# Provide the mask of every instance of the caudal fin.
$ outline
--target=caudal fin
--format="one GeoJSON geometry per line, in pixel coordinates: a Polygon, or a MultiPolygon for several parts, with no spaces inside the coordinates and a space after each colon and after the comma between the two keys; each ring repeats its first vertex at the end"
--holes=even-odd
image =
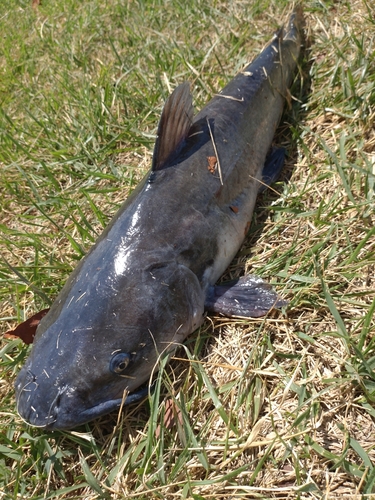
{"type": "Polygon", "coordinates": [[[303,29],[305,25],[305,22],[302,5],[297,5],[292,13],[289,18],[284,28],[282,36],[284,40],[294,40],[299,46],[301,42],[303,29]]]}

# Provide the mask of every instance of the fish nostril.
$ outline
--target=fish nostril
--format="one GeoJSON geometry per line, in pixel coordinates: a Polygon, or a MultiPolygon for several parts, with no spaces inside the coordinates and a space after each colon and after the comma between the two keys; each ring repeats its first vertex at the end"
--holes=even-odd
{"type": "Polygon", "coordinates": [[[28,369],[27,372],[26,380],[28,383],[35,382],[36,382],[37,377],[28,369]]]}
{"type": "Polygon", "coordinates": [[[61,400],[62,396],[64,393],[66,389],[64,388],[62,389],[60,389],[54,402],[55,409],[59,407],[61,400]]]}
{"type": "Polygon", "coordinates": [[[16,382],[15,387],[19,397],[21,396],[23,392],[27,392],[28,393],[32,392],[36,390],[38,386],[37,380],[37,376],[35,375],[28,369],[27,371],[20,374],[16,382]]]}
{"type": "Polygon", "coordinates": [[[50,405],[47,415],[45,419],[47,428],[51,426],[56,421],[59,410],[61,399],[67,390],[67,386],[58,389],[58,391],[54,399],[50,405]]]}

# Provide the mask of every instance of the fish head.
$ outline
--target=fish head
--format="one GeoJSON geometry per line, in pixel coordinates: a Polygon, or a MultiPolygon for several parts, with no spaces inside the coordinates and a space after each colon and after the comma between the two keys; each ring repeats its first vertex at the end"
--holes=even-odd
{"type": "Polygon", "coordinates": [[[51,429],[67,429],[82,424],[119,408],[129,393],[127,401],[136,400],[137,394],[131,394],[142,385],[158,367],[160,356],[174,350],[177,344],[202,323],[204,304],[203,294],[196,276],[184,266],[172,263],[156,263],[143,270],[136,270],[120,280],[112,276],[99,286],[97,279],[83,291],[79,276],[70,281],[67,292],[63,290],[39,326],[30,355],[17,378],[15,386],[18,412],[25,421],[35,426],[51,429]]]}

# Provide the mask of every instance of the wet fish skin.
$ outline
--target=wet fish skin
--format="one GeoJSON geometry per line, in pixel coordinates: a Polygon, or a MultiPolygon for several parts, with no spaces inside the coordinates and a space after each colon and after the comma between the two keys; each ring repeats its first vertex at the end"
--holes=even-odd
{"type": "MultiPolygon", "coordinates": [[[[22,418],[32,425],[52,429],[68,429],[119,408],[125,391],[132,393],[148,379],[162,353],[171,351],[204,321],[205,306],[214,309],[214,285],[230,263],[244,240],[251,218],[257,194],[262,183],[262,170],[278,124],[299,54],[301,42],[302,11],[298,8],[291,16],[285,29],[281,30],[257,58],[237,76],[196,115],[191,125],[192,108],[190,92],[187,83],[178,87],[166,103],[159,127],[152,170],[124,204],[93,247],[77,266],[49,311],[39,325],[31,353],[15,383],[17,407],[22,418]],[[209,158],[214,158],[215,170],[209,168],[209,158]]],[[[241,315],[264,315],[277,301],[275,293],[258,278],[247,278],[254,295],[246,295],[246,287],[233,287],[215,309],[224,312],[231,309],[241,288],[241,315]],[[243,293],[250,301],[245,304],[243,293]]],[[[131,402],[145,393],[133,393],[125,402],[131,402]]]]}

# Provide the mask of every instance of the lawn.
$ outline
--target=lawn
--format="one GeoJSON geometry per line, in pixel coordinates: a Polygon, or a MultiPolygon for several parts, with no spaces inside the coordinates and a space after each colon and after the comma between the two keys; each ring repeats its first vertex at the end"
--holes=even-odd
{"type": "MultiPolygon", "coordinates": [[[[147,402],[127,407],[118,415],[112,414],[71,431],[45,431],[25,425],[15,411],[14,380],[30,349],[19,340],[0,339],[0,499],[80,498],[183,499],[354,499],[375,498],[375,9],[369,0],[303,1],[306,20],[305,43],[290,101],[274,141],[288,150],[282,179],[271,190],[260,195],[248,237],[224,278],[254,273],[269,281],[290,304],[282,311],[274,311],[265,318],[249,320],[212,316],[179,348],[171,362],[154,375],[156,390],[147,402]],[[172,421],[168,416],[172,408],[179,416],[172,421]]],[[[197,111],[248,62],[255,57],[292,10],[292,3],[285,0],[201,0],[55,1],[10,0],[0,4],[0,142],[0,326],[2,334],[36,312],[50,306],[69,274],[150,167],[157,125],[165,99],[180,82],[190,81],[197,111]]]]}

